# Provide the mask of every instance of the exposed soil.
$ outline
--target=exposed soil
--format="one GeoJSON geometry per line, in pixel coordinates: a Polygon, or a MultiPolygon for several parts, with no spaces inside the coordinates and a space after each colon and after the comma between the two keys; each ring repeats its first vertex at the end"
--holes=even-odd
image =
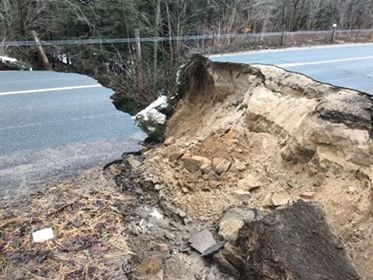
{"type": "Polygon", "coordinates": [[[192,234],[204,228],[203,224],[194,223],[179,211],[163,201],[151,182],[144,180],[142,176],[136,172],[131,164],[140,164],[142,159],[139,155],[130,155],[105,167],[104,171],[96,168],[74,177],[46,187],[47,191],[25,195],[14,200],[3,200],[0,206],[0,237],[0,279],[146,279],[150,280],[163,279],[177,279],[184,280],[195,279],[216,280],[233,279],[228,275],[222,273],[216,265],[201,258],[199,253],[192,251],[188,244],[188,240],[192,234]],[[33,243],[31,233],[50,226],[56,235],[53,239],[40,243],[33,243]]]}
{"type": "Polygon", "coordinates": [[[275,67],[213,63],[197,57],[185,70],[178,102],[174,114],[168,122],[167,139],[163,145],[144,153],[144,163],[138,168],[150,182],[165,185],[162,191],[165,200],[180,209],[193,219],[209,223],[218,219],[227,207],[245,204],[251,207],[272,208],[300,198],[318,202],[326,212],[328,221],[342,239],[360,274],[366,279],[373,279],[373,186],[372,97],[352,91],[318,83],[304,76],[290,73],[275,67]]]}

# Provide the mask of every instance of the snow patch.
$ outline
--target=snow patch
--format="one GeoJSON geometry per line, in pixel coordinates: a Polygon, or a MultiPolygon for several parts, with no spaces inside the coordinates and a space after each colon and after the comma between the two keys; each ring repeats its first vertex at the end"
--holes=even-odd
{"type": "Polygon", "coordinates": [[[168,107],[169,105],[167,96],[162,95],[147,107],[141,111],[135,116],[133,118],[141,129],[149,135],[152,138],[160,140],[163,135],[163,130],[167,119],[166,115],[160,112],[168,107]]]}
{"type": "Polygon", "coordinates": [[[57,57],[59,61],[63,62],[61,63],[72,65],[72,63],[70,59],[68,59],[68,55],[66,54],[59,54],[57,57]]]}
{"type": "Polygon", "coordinates": [[[17,61],[17,59],[5,56],[0,56],[0,60],[1,62],[16,63],[17,61]]]}
{"type": "Polygon", "coordinates": [[[158,124],[165,124],[166,120],[166,115],[162,113],[159,112],[159,110],[166,109],[168,106],[168,101],[166,96],[161,96],[147,107],[141,111],[134,117],[133,118],[137,121],[143,121],[147,122],[149,121],[154,122],[158,124]]]}

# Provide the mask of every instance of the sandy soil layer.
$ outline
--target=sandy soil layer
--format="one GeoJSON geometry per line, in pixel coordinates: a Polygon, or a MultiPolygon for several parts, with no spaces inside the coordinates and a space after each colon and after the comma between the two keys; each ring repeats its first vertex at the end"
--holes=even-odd
{"type": "Polygon", "coordinates": [[[316,201],[322,206],[326,213],[328,221],[343,240],[354,263],[364,279],[373,279],[373,186],[373,139],[372,124],[373,104],[372,97],[349,90],[345,90],[318,83],[304,76],[287,72],[279,68],[257,65],[253,66],[213,63],[202,58],[197,58],[186,66],[181,81],[181,89],[173,116],[168,120],[167,139],[164,144],[145,153],[144,163],[139,168],[149,181],[162,186],[165,199],[194,219],[211,222],[219,218],[224,210],[231,206],[242,205],[270,209],[300,199],[316,201]]]}

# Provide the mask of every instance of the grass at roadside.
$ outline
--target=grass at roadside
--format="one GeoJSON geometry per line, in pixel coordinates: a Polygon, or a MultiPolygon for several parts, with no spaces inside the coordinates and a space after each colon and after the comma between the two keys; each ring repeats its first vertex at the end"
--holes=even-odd
{"type": "Polygon", "coordinates": [[[120,192],[113,181],[105,179],[100,171],[93,171],[77,179],[59,183],[49,188],[44,192],[40,192],[17,200],[2,202],[0,206],[0,279],[115,279],[123,276],[122,264],[125,257],[131,254],[123,235],[124,225],[124,209],[132,204],[132,198],[120,192]],[[55,237],[51,240],[40,243],[34,243],[32,239],[32,233],[38,230],[49,227],[53,229],[55,237]]]}

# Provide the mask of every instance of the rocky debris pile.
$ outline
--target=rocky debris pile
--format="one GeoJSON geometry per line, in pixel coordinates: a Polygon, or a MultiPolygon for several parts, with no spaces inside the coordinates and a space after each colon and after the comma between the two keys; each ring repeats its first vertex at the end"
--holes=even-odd
{"type": "MultiPolygon", "coordinates": [[[[331,231],[320,208],[314,204],[300,200],[293,203],[288,201],[285,206],[275,207],[274,211],[247,207],[242,204],[226,209],[219,219],[208,223],[188,218],[185,213],[180,214],[180,210],[162,200],[163,187],[158,187],[138,174],[134,176],[129,173],[141,169],[142,156],[126,156],[122,168],[123,172],[117,178],[119,185],[138,193],[138,204],[132,213],[127,213],[126,227],[130,246],[135,255],[131,259],[132,268],[128,270],[128,275],[134,279],[212,279],[325,279],[360,279],[342,243],[331,231]],[[130,177],[131,183],[127,182],[130,177]]],[[[191,161],[203,165],[204,160],[191,161]]]]}
{"type": "MultiPolygon", "coordinates": [[[[265,208],[251,208],[243,203],[227,209],[221,214],[219,219],[208,222],[191,219],[187,215],[164,200],[164,187],[159,183],[155,184],[139,173],[145,158],[141,155],[127,155],[121,163],[108,169],[114,174],[119,185],[125,193],[135,195],[137,201],[125,213],[125,229],[127,240],[133,254],[127,264],[127,279],[157,280],[170,279],[255,279],[321,279],[325,276],[329,279],[351,279],[360,279],[342,243],[331,231],[326,222],[323,212],[313,203],[308,203],[301,200],[293,203],[288,201],[285,206],[265,208]]],[[[258,180],[250,180],[255,186],[258,180]]]]}
{"type": "Polygon", "coordinates": [[[234,279],[218,269],[217,264],[207,264],[200,254],[215,243],[216,237],[206,230],[205,224],[191,220],[186,214],[163,199],[163,187],[161,183],[155,184],[138,172],[143,160],[143,155],[125,155],[123,162],[112,164],[106,168],[114,177],[118,185],[124,193],[135,198],[134,203],[124,211],[124,220],[126,239],[133,253],[125,265],[126,279],[152,280],[171,279],[187,280],[194,279],[217,280],[234,279]]]}
{"type": "MultiPolygon", "coordinates": [[[[352,279],[361,279],[346,253],[342,243],[331,231],[320,208],[313,204],[300,200],[289,206],[277,209],[271,213],[262,213],[256,209],[233,209],[225,214],[220,226],[219,235],[225,239],[226,243],[220,242],[205,251],[202,255],[210,257],[216,262],[221,270],[237,279],[352,279]],[[231,228],[233,234],[224,234],[224,229],[231,228]]],[[[192,238],[198,239],[202,233],[192,238]]],[[[203,242],[206,238],[200,238],[203,242]]]]}
{"type": "MultiPolygon", "coordinates": [[[[158,190],[163,203],[171,205],[194,222],[204,224],[207,229],[216,222],[227,208],[253,208],[268,211],[290,204],[299,199],[318,202],[325,211],[327,220],[342,239],[360,274],[367,280],[373,273],[371,265],[373,261],[373,222],[371,198],[373,194],[373,140],[372,135],[373,99],[368,95],[319,83],[299,74],[290,73],[275,67],[256,65],[251,66],[225,63],[215,63],[199,57],[184,67],[184,73],[181,77],[179,100],[167,122],[165,143],[143,152],[143,161],[137,171],[158,190]]],[[[221,230],[221,234],[234,238],[243,223],[235,220],[229,229],[221,230]]]]}

